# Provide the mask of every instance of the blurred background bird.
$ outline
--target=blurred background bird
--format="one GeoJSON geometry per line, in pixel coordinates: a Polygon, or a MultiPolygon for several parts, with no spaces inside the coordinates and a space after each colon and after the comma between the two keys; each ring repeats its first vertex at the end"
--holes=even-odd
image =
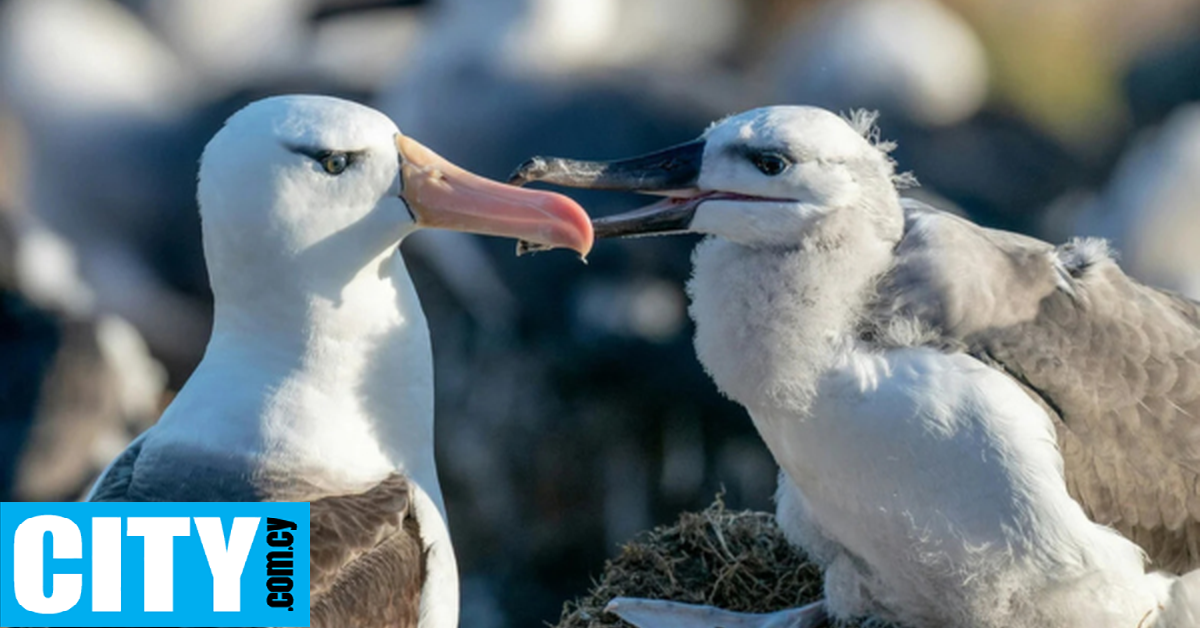
{"type": "MultiPolygon", "coordinates": [[[[859,0],[0,0],[0,426],[0,499],[77,499],[110,456],[152,422],[201,357],[211,318],[195,198],[195,173],[202,146],[231,112],[264,95],[302,91],[344,96],[373,105],[444,156],[487,177],[500,178],[532,153],[614,158],[689,139],[711,119],[766,104],[807,103],[838,110],[879,108],[882,138],[898,141],[898,168],[921,174],[916,196],[936,197],[977,222],[1059,241],[1072,234],[1110,237],[1131,275],[1196,297],[1200,291],[1200,195],[1189,192],[1199,182],[1200,6],[1192,0],[1147,1],[859,0]]],[[[514,257],[510,241],[430,233],[414,236],[405,253],[429,318],[435,355],[439,460],[449,516],[463,572],[463,624],[500,628],[552,620],[624,540],[684,509],[702,508],[722,487],[729,507],[770,509],[776,469],[742,410],[719,396],[694,357],[683,292],[693,240],[603,243],[583,265],[514,257]]],[[[614,195],[578,194],[594,216],[631,208],[638,200],[614,195]]]]}

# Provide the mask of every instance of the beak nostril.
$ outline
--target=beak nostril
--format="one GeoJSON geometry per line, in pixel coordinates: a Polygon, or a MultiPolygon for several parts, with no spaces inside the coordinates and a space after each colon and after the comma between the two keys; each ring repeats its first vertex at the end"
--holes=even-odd
{"type": "Polygon", "coordinates": [[[512,185],[521,186],[529,182],[537,180],[545,176],[548,169],[547,163],[545,158],[535,156],[529,159],[515,169],[508,179],[508,183],[512,185]]]}

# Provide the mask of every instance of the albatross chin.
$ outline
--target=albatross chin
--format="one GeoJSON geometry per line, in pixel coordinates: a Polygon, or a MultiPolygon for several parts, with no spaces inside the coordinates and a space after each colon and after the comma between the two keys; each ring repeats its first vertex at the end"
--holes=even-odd
{"type": "Polygon", "coordinates": [[[593,222],[598,238],[688,231],[711,236],[697,247],[689,289],[697,355],[721,391],[745,407],[780,467],[777,519],[783,531],[825,570],[825,600],[806,608],[758,617],[660,601],[618,599],[611,610],[643,628],[814,626],[825,620],[870,617],[914,627],[1185,628],[1200,622],[1200,303],[1132,281],[1112,262],[1102,241],[1078,241],[1058,247],[1013,233],[990,230],[899,196],[894,165],[875,138],[872,116],[857,114],[850,121],[812,107],[770,107],[726,118],[693,142],[637,158],[607,163],[534,157],[512,179],[665,195],[662,203],[593,222]]]}
{"type": "Polygon", "coordinates": [[[234,115],[209,143],[201,160],[198,190],[206,260],[215,299],[214,329],[202,362],[158,422],[112,462],[89,494],[92,501],[311,501],[312,626],[455,628],[458,616],[458,582],[434,460],[432,359],[426,322],[397,245],[408,234],[419,228],[441,228],[525,239],[586,254],[592,245],[592,229],[581,207],[562,196],[510,187],[466,173],[404,134],[384,114],[350,102],[320,96],[286,96],[257,101],[234,115]]]}

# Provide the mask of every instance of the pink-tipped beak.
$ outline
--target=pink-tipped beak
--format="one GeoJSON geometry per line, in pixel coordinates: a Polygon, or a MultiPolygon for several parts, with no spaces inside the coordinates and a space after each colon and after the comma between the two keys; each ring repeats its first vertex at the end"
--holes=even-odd
{"type": "Polygon", "coordinates": [[[552,192],[520,188],[489,180],[462,169],[411,138],[398,134],[395,138],[401,161],[402,194],[421,227],[438,228],[513,238],[539,244],[549,248],[571,248],[585,257],[594,243],[591,221],[582,207],[569,198],[552,192]]]}

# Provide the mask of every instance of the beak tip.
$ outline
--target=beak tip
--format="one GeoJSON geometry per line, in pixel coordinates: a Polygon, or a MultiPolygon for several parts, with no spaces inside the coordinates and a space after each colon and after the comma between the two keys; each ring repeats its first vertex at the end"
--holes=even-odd
{"type": "Polygon", "coordinates": [[[553,244],[547,245],[543,245],[537,248],[529,248],[529,252],[561,247],[569,249],[578,253],[581,258],[586,258],[592,249],[595,241],[595,237],[589,222],[586,230],[582,230],[576,231],[565,238],[553,244]]]}
{"type": "Polygon", "coordinates": [[[584,209],[575,201],[567,196],[551,192],[539,191],[527,191],[522,194],[537,194],[542,219],[537,221],[538,228],[528,231],[519,237],[516,248],[517,256],[559,248],[568,249],[578,252],[582,256],[586,256],[591,250],[596,240],[591,220],[584,209]]]}
{"type": "Polygon", "coordinates": [[[585,259],[592,249],[595,242],[595,234],[591,222],[586,213],[583,213],[584,220],[580,230],[578,245],[570,247],[579,253],[581,258],[585,259]]]}
{"type": "Polygon", "coordinates": [[[581,261],[582,261],[586,264],[588,254],[589,254],[593,247],[594,242],[593,238],[589,237],[586,243],[582,248],[576,249],[579,253],[581,261]]]}

